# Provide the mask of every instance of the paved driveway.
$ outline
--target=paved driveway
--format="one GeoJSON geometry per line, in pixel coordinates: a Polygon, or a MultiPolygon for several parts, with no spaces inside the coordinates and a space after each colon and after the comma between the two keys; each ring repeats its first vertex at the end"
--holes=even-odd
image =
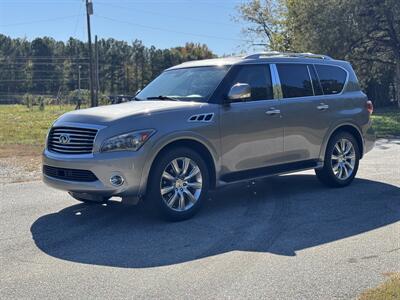
{"type": "Polygon", "coordinates": [[[141,207],[129,207],[113,201],[106,206],[79,204],[64,193],[46,187],[40,182],[0,185],[0,298],[104,298],[192,298],[349,299],[384,280],[384,273],[400,270],[400,140],[378,142],[377,147],[362,160],[358,177],[351,186],[341,189],[331,189],[321,186],[311,171],[259,180],[254,183],[231,186],[213,193],[200,214],[193,219],[179,223],[165,223],[145,215],[141,207]]]}

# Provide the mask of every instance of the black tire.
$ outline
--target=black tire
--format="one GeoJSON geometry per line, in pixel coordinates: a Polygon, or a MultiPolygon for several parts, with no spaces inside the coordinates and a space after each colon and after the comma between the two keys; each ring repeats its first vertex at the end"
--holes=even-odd
{"type": "MultiPolygon", "coordinates": [[[[205,160],[195,151],[189,148],[179,147],[169,149],[161,153],[154,163],[150,175],[148,185],[148,190],[145,201],[145,205],[154,213],[166,220],[171,221],[180,221],[188,219],[195,215],[198,211],[206,198],[209,190],[209,172],[205,160]],[[161,194],[161,181],[163,172],[172,161],[180,158],[185,157],[195,162],[200,170],[202,181],[201,192],[196,202],[191,207],[184,211],[180,211],[170,208],[164,200],[161,194]]],[[[175,194],[175,191],[170,192],[175,194]]]]}
{"type": "Polygon", "coordinates": [[[78,196],[74,193],[70,192],[67,193],[76,200],[85,203],[90,204],[94,204],[105,203],[110,198],[106,197],[103,197],[103,198],[99,200],[101,201],[97,200],[90,200],[82,198],[78,196]]]}
{"type": "Polygon", "coordinates": [[[360,156],[360,152],[357,141],[354,136],[350,133],[346,132],[338,132],[332,136],[328,143],[327,148],[325,154],[324,163],[324,167],[320,169],[315,169],[315,172],[319,180],[326,185],[332,187],[343,187],[349,185],[354,179],[358,170],[360,156]],[[333,156],[335,145],[342,139],[348,140],[352,145],[354,147],[355,157],[354,167],[351,174],[348,178],[344,179],[339,179],[335,174],[333,170],[332,159],[332,154],[333,156]]]}

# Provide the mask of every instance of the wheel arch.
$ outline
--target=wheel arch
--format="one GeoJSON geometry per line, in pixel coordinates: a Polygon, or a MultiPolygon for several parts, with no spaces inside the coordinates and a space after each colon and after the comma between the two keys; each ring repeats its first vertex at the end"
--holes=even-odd
{"type": "Polygon", "coordinates": [[[213,147],[197,137],[191,136],[182,136],[180,137],[176,137],[171,140],[166,141],[155,146],[156,150],[150,156],[147,160],[148,162],[145,167],[142,173],[142,177],[140,186],[140,194],[142,195],[146,194],[147,190],[148,182],[149,177],[154,167],[155,163],[160,156],[167,151],[172,148],[179,147],[186,147],[191,149],[197,152],[205,161],[209,169],[210,183],[210,189],[216,188],[217,167],[218,161],[215,159],[216,155],[216,150],[213,149],[213,147]]]}
{"type": "Polygon", "coordinates": [[[364,152],[364,140],[360,130],[355,124],[351,123],[342,123],[333,128],[327,136],[324,143],[323,152],[320,156],[323,160],[324,159],[327,145],[332,137],[334,135],[339,132],[347,132],[353,135],[357,142],[358,147],[360,152],[360,160],[363,156],[364,152]]]}

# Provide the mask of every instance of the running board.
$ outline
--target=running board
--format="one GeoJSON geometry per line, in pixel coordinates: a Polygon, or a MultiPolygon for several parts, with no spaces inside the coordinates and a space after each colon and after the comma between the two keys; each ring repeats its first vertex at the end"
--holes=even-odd
{"type": "Polygon", "coordinates": [[[317,168],[321,168],[323,166],[323,162],[316,160],[305,160],[303,161],[283,164],[265,167],[247,170],[228,173],[221,176],[221,180],[228,183],[245,180],[276,175],[295,172],[305,170],[317,168]]]}

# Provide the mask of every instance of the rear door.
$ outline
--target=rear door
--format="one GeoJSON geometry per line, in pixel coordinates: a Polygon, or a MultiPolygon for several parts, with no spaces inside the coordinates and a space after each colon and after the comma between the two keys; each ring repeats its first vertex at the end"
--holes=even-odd
{"type": "Polygon", "coordinates": [[[284,121],[284,149],[286,162],[291,162],[304,161],[318,158],[322,142],[331,122],[330,117],[330,110],[322,108],[324,104],[322,92],[313,65],[297,63],[277,63],[276,67],[280,82],[283,96],[282,100],[281,109],[282,117],[284,121]]]}
{"type": "MultiPolygon", "coordinates": [[[[250,85],[251,89],[251,98],[222,105],[220,111],[220,120],[221,142],[223,172],[225,174],[261,168],[282,162],[283,148],[283,125],[280,113],[280,101],[274,98],[271,76],[271,72],[268,64],[256,64],[252,65],[242,65],[234,66],[228,79],[224,86],[224,90],[223,95],[227,95],[231,87],[237,83],[246,83],[250,85]]],[[[242,172],[244,178],[247,172],[242,172]]]]}

